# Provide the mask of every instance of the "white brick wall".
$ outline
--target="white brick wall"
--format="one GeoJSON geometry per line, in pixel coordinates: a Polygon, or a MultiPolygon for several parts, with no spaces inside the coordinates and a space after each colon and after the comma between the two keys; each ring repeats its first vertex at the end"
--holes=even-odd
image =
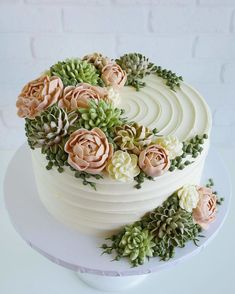
{"type": "Polygon", "coordinates": [[[154,62],[169,68],[180,74],[202,92],[211,107],[214,119],[213,142],[219,145],[229,139],[235,148],[235,123],[234,119],[235,99],[235,0],[0,0],[0,113],[0,148],[12,148],[24,140],[23,121],[18,119],[15,114],[15,101],[18,93],[27,81],[34,78],[56,61],[71,56],[80,56],[93,51],[100,51],[112,57],[116,57],[126,52],[139,51],[151,58],[154,62]]]}
{"type": "Polygon", "coordinates": [[[80,6],[75,8],[74,7],[64,8],[63,10],[64,30],[70,32],[78,32],[117,33],[122,33],[126,32],[131,33],[142,33],[146,32],[148,28],[147,26],[148,14],[149,10],[145,7],[131,7],[131,9],[127,9],[126,7],[115,7],[115,10],[112,6],[98,7],[84,7],[80,6]],[[94,16],[93,20],[88,18],[94,16]]]}

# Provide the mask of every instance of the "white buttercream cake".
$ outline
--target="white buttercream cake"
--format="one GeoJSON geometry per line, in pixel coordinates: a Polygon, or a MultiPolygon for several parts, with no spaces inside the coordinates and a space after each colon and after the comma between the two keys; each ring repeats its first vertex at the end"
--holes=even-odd
{"type": "MultiPolygon", "coordinates": [[[[199,184],[208,151],[211,126],[211,116],[210,111],[203,97],[189,85],[183,82],[174,91],[166,85],[165,80],[153,73],[142,78],[146,85],[137,91],[130,85],[119,88],[120,100],[119,107],[125,110],[125,114],[130,121],[134,121],[151,129],[155,128],[159,130],[158,136],[176,136],[180,142],[189,140],[197,135],[207,134],[209,138],[202,144],[203,148],[198,156],[192,159],[189,165],[184,165],[182,169],[168,170],[159,176],[154,177],[154,181],[145,181],[140,189],[135,189],[132,182],[117,181],[109,177],[107,173],[103,172],[103,179],[92,180],[96,183],[96,191],[88,185],[84,185],[81,180],[74,177],[74,171],[65,165],[63,173],[58,173],[57,169],[46,170],[47,160],[39,148],[32,150],[32,159],[38,192],[42,202],[48,211],[59,221],[86,234],[106,236],[137,220],[147,212],[162,204],[172,193],[187,183],[199,184]]],[[[186,154],[185,160],[190,156],[186,154]]]]}

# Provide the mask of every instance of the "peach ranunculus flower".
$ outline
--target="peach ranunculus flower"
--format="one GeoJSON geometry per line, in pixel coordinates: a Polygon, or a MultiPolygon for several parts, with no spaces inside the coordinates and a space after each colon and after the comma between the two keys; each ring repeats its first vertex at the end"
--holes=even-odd
{"type": "Polygon", "coordinates": [[[104,82],[106,85],[107,86],[111,86],[115,88],[120,88],[124,86],[126,82],[127,78],[127,76],[126,74],[118,64],[114,63],[110,63],[103,67],[101,77],[104,82]]]}
{"type": "Polygon", "coordinates": [[[71,166],[77,170],[82,171],[93,174],[98,174],[105,169],[109,159],[113,156],[113,145],[108,142],[107,138],[101,129],[97,128],[91,129],[93,130],[80,129],[76,131],[71,134],[69,140],[66,142],[64,150],[69,154],[68,162],[71,166]]]}
{"type": "Polygon", "coordinates": [[[149,176],[154,177],[159,176],[166,172],[169,169],[170,165],[170,161],[168,156],[168,152],[162,147],[159,145],[155,144],[147,147],[140,153],[139,158],[139,167],[149,176]]]}
{"type": "Polygon", "coordinates": [[[99,101],[97,100],[103,99],[107,100],[108,94],[107,89],[96,86],[93,86],[89,84],[85,83],[80,83],[80,84],[75,87],[76,86],[67,86],[64,90],[63,97],[59,100],[58,105],[60,107],[68,110],[68,111],[77,109],[78,108],[87,108],[88,106],[89,99],[93,99],[99,101]]]}
{"type": "Polygon", "coordinates": [[[25,85],[17,99],[16,105],[18,109],[17,113],[19,117],[33,119],[43,111],[53,104],[57,102],[62,93],[63,89],[63,84],[60,78],[55,76],[49,77],[48,75],[44,75],[35,80],[31,81],[25,85]]]}
{"type": "Polygon", "coordinates": [[[216,213],[217,203],[216,204],[217,198],[215,194],[214,195],[212,189],[204,187],[199,187],[198,190],[199,196],[199,200],[197,206],[193,211],[193,218],[196,223],[200,225],[203,229],[207,229],[210,223],[214,221],[216,217],[216,213]]]}

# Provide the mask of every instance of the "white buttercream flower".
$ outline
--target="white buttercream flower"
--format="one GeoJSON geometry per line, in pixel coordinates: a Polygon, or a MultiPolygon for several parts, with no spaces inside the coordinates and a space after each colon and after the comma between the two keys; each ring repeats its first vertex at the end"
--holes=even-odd
{"type": "Polygon", "coordinates": [[[193,209],[196,208],[199,200],[199,194],[195,185],[185,185],[177,192],[179,199],[179,203],[180,207],[188,212],[192,212],[193,209]]]}
{"type": "Polygon", "coordinates": [[[120,101],[120,96],[119,92],[112,87],[109,87],[108,89],[108,93],[107,95],[109,100],[110,100],[114,107],[117,107],[119,105],[120,101]]]}
{"type": "Polygon", "coordinates": [[[107,167],[107,170],[111,178],[124,182],[129,182],[133,181],[134,177],[138,175],[140,171],[139,167],[138,166],[138,157],[134,154],[129,154],[129,153],[119,150],[114,153],[114,154],[110,161],[110,162],[107,167]]]}
{"type": "Polygon", "coordinates": [[[182,155],[183,152],[182,147],[183,149],[183,145],[176,136],[170,135],[166,136],[159,137],[156,139],[156,143],[159,145],[160,145],[168,151],[169,157],[171,159],[172,159],[178,156],[182,155]]]}

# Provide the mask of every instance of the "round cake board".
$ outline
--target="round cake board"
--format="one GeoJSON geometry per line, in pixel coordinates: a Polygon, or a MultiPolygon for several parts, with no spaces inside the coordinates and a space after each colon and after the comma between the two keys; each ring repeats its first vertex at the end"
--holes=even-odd
{"type": "Polygon", "coordinates": [[[177,248],[175,257],[168,261],[161,261],[157,258],[152,258],[143,265],[133,268],[125,259],[118,261],[111,261],[115,257],[111,255],[102,254],[100,247],[104,242],[103,238],[89,236],[72,229],[57,221],[54,217],[50,215],[41,202],[37,191],[31,162],[31,158],[29,148],[24,143],[16,152],[9,165],[6,173],[4,185],[5,203],[11,220],[16,230],[25,241],[34,249],[50,260],[57,264],[79,273],[81,279],[90,285],[99,289],[106,290],[118,290],[126,288],[135,284],[144,278],[149,273],[156,272],[177,264],[201,251],[215,236],[221,227],[225,219],[228,212],[231,194],[231,185],[229,176],[225,166],[215,150],[211,149],[208,156],[202,180],[202,184],[207,182],[208,178],[212,178],[216,184],[215,188],[225,199],[222,206],[219,207],[217,217],[215,222],[211,224],[209,229],[203,232],[204,238],[201,238],[197,246],[192,242],[187,243],[184,248],[177,248]]]}

